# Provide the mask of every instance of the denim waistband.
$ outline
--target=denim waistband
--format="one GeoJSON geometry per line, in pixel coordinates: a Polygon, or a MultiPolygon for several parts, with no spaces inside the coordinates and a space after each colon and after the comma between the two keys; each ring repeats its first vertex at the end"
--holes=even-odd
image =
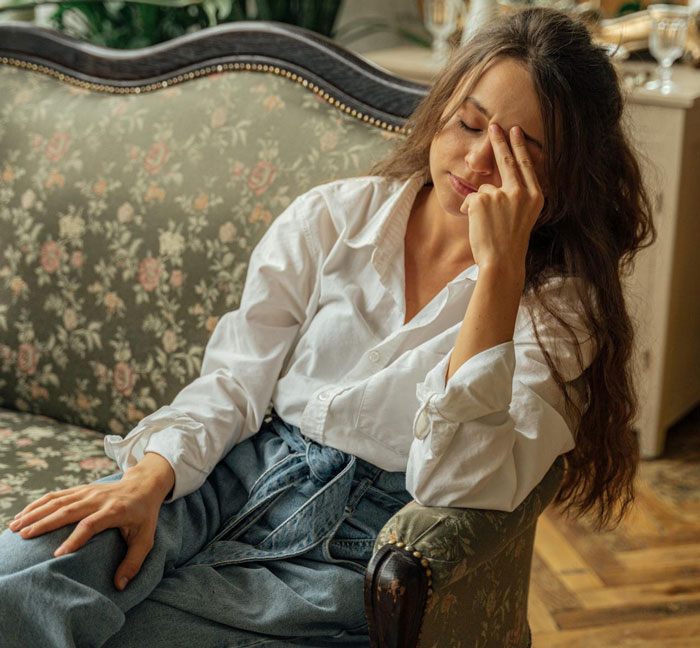
{"type": "MultiPolygon", "coordinates": [[[[337,474],[338,470],[348,462],[351,455],[329,446],[322,445],[302,434],[300,428],[284,421],[273,409],[271,415],[272,419],[271,424],[276,431],[293,450],[306,454],[306,460],[312,473],[320,481],[324,483],[337,474]]],[[[384,472],[381,468],[356,456],[355,476],[357,480],[367,477],[373,482],[384,472]]],[[[405,473],[396,473],[396,475],[405,475],[405,473]]]]}

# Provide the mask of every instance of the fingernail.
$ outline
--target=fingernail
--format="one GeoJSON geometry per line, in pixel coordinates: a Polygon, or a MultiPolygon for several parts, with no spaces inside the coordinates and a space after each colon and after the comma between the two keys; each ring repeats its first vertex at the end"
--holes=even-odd
{"type": "Polygon", "coordinates": [[[21,522],[20,520],[15,520],[7,523],[10,529],[14,531],[16,529],[20,526],[21,522]]]}
{"type": "Polygon", "coordinates": [[[520,137],[522,134],[520,127],[516,126],[514,126],[511,130],[512,134],[516,136],[516,137],[520,137]]]}
{"type": "Polygon", "coordinates": [[[31,534],[32,530],[32,526],[31,525],[29,526],[24,528],[19,532],[22,534],[26,536],[31,534]]]}
{"type": "Polygon", "coordinates": [[[127,577],[123,577],[119,580],[118,585],[120,590],[126,589],[125,588],[128,582],[128,578],[127,577]]]}
{"type": "Polygon", "coordinates": [[[65,554],[66,552],[66,550],[64,546],[60,546],[54,553],[54,557],[58,557],[65,554]]]}
{"type": "Polygon", "coordinates": [[[489,128],[490,132],[493,134],[497,134],[498,132],[498,126],[495,124],[491,124],[489,128]]]}

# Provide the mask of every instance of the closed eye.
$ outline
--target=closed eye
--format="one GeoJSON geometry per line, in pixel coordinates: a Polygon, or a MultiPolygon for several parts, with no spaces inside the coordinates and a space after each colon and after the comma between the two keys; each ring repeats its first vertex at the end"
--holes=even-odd
{"type": "Polygon", "coordinates": [[[464,130],[468,131],[469,132],[479,132],[480,129],[469,127],[464,121],[460,120],[459,123],[460,127],[464,130]]]}

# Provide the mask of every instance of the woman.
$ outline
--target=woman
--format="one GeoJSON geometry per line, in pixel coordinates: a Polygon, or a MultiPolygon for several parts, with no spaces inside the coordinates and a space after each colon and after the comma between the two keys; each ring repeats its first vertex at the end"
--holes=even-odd
{"type": "Polygon", "coordinates": [[[377,165],[367,177],[327,183],[302,195],[273,223],[253,254],[240,308],[222,318],[207,347],[201,375],[171,403],[141,421],[126,438],[106,437],[106,449],[125,474],[45,496],[28,506],[0,539],[0,599],[5,613],[0,630],[3,645],[108,646],[317,646],[368,645],[362,600],[362,576],[379,529],[405,503],[515,510],[560,454],[566,454],[567,472],[556,501],[581,514],[595,508],[601,529],[619,506],[618,523],[632,499],[638,452],[631,421],[636,409],[629,368],[633,334],[621,291],[620,273],[654,232],[640,173],[620,125],[622,101],[616,75],[604,52],[593,45],[584,26],[553,10],[534,9],[515,14],[481,32],[455,56],[410,121],[410,133],[391,158],[377,165]],[[264,417],[271,398],[276,411],[264,417]]]}

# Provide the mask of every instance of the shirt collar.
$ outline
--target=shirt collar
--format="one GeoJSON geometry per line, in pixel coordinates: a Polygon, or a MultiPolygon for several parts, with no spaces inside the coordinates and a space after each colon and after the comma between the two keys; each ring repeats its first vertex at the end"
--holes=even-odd
{"type": "Polygon", "coordinates": [[[394,251],[403,240],[407,223],[411,208],[418,192],[425,184],[428,174],[424,172],[416,172],[400,184],[387,181],[387,190],[390,196],[367,222],[357,235],[345,241],[348,246],[357,248],[370,245],[376,248],[385,248],[387,252],[394,251]]]}
{"type": "MultiPolygon", "coordinates": [[[[372,257],[372,262],[378,272],[382,275],[398,250],[403,248],[406,227],[411,208],[419,191],[425,184],[428,179],[428,171],[417,171],[399,185],[389,184],[390,196],[370,219],[357,235],[346,240],[346,245],[355,248],[370,246],[375,247],[372,257]]],[[[478,266],[474,263],[449,282],[447,286],[461,283],[467,279],[475,281],[478,275],[478,266]]]]}

